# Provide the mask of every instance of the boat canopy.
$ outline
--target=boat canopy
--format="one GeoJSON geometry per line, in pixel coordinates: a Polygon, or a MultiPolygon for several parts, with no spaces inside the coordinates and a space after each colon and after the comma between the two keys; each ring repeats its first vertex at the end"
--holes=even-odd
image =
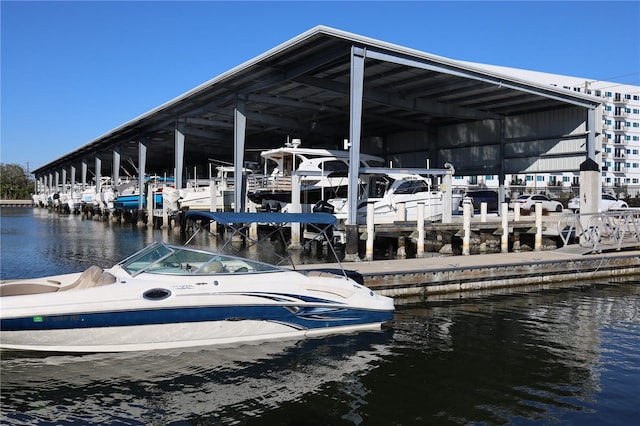
{"type": "Polygon", "coordinates": [[[314,213],[307,213],[255,212],[217,212],[195,211],[186,211],[185,218],[189,220],[211,220],[223,224],[246,223],[277,223],[281,224],[288,223],[308,223],[332,225],[336,223],[336,217],[332,214],[320,212],[314,213]]]}

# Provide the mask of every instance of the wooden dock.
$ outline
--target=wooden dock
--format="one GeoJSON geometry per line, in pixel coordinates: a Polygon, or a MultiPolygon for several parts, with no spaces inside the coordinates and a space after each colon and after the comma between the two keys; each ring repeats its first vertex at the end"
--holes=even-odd
{"type": "Polygon", "coordinates": [[[34,204],[32,200],[0,200],[0,207],[34,207],[34,204]]]}

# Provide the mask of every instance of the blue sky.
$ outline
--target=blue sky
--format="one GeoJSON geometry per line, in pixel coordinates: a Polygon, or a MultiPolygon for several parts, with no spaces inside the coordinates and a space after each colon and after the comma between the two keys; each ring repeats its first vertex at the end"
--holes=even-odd
{"type": "Polygon", "coordinates": [[[128,121],[244,62],[318,25],[323,25],[449,58],[629,84],[640,85],[640,2],[556,1],[513,2],[413,1],[408,2],[358,1],[285,2],[213,1],[174,2],[164,1],[55,2],[5,1],[0,2],[1,24],[1,104],[0,163],[16,163],[34,169],[58,158],[128,121]]]}

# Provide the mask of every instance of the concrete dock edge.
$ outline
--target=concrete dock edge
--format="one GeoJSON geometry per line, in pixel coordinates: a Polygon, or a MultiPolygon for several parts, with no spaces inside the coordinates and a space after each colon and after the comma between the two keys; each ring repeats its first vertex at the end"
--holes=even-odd
{"type": "Polygon", "coordinates": [[[565,283],[573,281],[582,282],[597,279],[636,275],[640,276],[640,251],[615,252],[580,255],[551,251],[460,256],[443,256],[418,259],[388,260],[352,263],[343,266],[362,275],[365,285],[380,294],[392,297],[399,303],[409,303],[423,301],[434,295],[492,289],[533,286],[542,284],[565,283]]]}

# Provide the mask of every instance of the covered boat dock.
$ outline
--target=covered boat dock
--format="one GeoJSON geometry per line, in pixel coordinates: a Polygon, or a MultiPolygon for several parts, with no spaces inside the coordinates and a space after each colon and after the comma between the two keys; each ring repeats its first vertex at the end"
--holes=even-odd
{"type": "MultiPolygon", "coordinates": [[[[387,163],[406,168],[424,168],[427,163],[440,167],[451,162],[459,175],[497,175],[502,183],[505,175],[535,170],[539,172],[578,171],[587,159],[597,163],[596,154],[601,135],[597,118],[601,100],[585,94],[517,79],[495,73],[458,61],[323,26],[318,26],[139,116],[34,171],[41,188],[53,191],[63,185],[84,187],[92,174],[98,186],[102,176],[110,176],[113,182],[118,182],[126,165],[133,164],[140,183],[149,174],[174,176],[176,188],[182,188],[191,170],[204,177],[212,160],[233,163],[237,188],[242,188],[244,162],[256,160],[262,150],[278,147],[291,138],[301,139],[304,145],[316,148],[348,149],[350,153],[349,186],[350,209],[347,224],[347,252],[353,254],[357,247],[356,207],[359,153],[382,156],[387,163]]],[[[245,195],[235,191],[235,211],[245,211],[245,195]]]]}

